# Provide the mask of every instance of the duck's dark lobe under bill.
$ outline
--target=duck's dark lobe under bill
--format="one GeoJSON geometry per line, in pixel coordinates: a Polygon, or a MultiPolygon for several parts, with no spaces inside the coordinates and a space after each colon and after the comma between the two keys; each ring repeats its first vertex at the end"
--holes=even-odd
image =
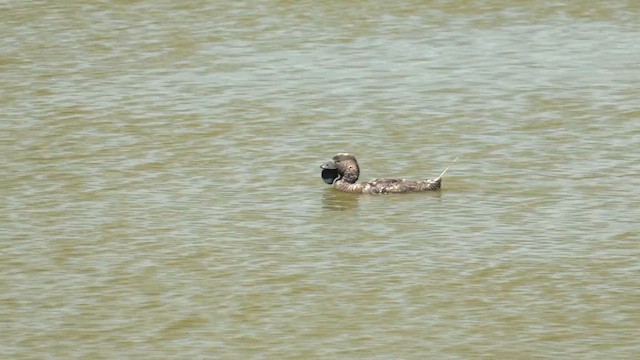
{"type": "Polygon", "coordinates": [[[323,169],[321,175],[324,182],[330,185],[334,183],[334,182],[339,176],[337,169],[323,169]]]}
{"type": "Polygon", "coordinates": [[[322,171],[321,176],[324,182],[330,185],[334,183],[337,178],[339,177],[339,173],[338,172],[337,167],[334,161],[330,161],[325,163],[320,166],[323,170],[322,171]]]}

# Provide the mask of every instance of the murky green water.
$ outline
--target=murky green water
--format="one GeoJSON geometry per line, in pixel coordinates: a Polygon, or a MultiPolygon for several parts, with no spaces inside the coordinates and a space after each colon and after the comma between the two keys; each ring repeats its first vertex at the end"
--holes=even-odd
{"type": "Polygon", "coordinates": [[[142,1],[3,1],[0,6],[0,192],[0,357],[8,359],[47,358],[204,358],[531,359],[631,359],[640,358],[640,226],[640,158],[640,3],[633,1],[446,1],[410,2],[258,1],[252,2],[142,1]],[[386,176],[413,178],[436,176],[456,155],[461,155],[437,193],[386,196],[357,196],[335,192],[321,181],[319,165],[338,151],[357,154],[365,179],[386,176]]]}

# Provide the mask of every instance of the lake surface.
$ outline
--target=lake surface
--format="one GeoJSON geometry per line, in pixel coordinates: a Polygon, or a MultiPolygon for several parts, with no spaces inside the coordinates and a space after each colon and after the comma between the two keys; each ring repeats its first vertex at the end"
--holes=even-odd
{"type": "Polygon", "coordinates": [[[136,358],[303,359],[640,359],[640,158],[640,1],[400,1],[99,1],[8,1],[0,2],[0,320],[0,357],[8,359],[136,358]],[[441,192],[363,197],[337,192],[321,181],[319,165],[338,152],[352,152],[359,158],[363,179],[382,177],[424,178],[437,176],[456,156],[461,157],[445,176],[441,192]]]}

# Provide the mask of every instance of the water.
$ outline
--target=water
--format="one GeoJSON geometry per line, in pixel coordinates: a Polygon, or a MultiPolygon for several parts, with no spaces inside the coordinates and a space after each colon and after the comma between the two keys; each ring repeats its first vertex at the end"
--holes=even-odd
{"type": "Polygon", "coordinates": [[[557,3],[552,1],[401,2],[181,2],[141,0],[96,2],[4,1],[0,7],[1,204],[0,209],[0,357],[10,359],[43,358],[534,358],[631,359],[640,357],[639,205],[640,77],[640,7],[634,1],[557,3]],[[441,192],[382,196],[360,196],[335,192],[321,181],[319,165],[337,152],[356,153],[365,179],[385,176],[434,177],[457,155],[461,157],[445,178],[441,192]]]}

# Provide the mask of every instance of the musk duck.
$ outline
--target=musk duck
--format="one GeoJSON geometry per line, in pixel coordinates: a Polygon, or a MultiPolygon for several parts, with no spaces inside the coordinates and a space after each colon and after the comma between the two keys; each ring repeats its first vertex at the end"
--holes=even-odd
{"type": "MultiPolygon", "coordinates": [[[[367,194],[377,194],[396,193],[417,192],[437,190],[441,188],[441,181],[443,176],[449,168],[448,166],[437,178],[431,179],[416,180],[394,179],[375,179],[365,182],[357,182],[360,170],[356,159],[354,155],[346,153],[339,153],[333,157],[331,161],[327,162],[321,166],[322,170],[321,176],[324,182],[335,187],[336,189],[347,192],[367,194]]],[[[449,166],[459,159],[457,157],[449,166]]]]}

